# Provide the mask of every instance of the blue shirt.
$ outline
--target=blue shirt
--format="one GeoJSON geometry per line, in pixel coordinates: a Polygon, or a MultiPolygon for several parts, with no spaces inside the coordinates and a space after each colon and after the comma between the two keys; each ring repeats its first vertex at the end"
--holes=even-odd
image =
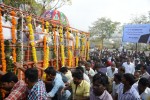
{"type": "Polygon", "coordinates": [[[134,87],[132,87],[127,91],[124,93],[123,94],[124,84],[120,84],[120,85],[117,91],[118,95],[118,100],[140,100],[140,96],[137,91],[134,87]]]}
{"type": "Polygon", "coordinates": [[[58,100],[67,100],[71,94],[69,91],[65,91],[63,95],[60,94],[62,88],[66,86],[65,85],[63,81],[62,80],[62,76],[58,73],[57,72],[55,78],[52,83],[54,87],[52,89],[47,95],[49,97],[54,97],[56,93],[57,93],[57,94],[60,99],[58,100]]]}
{"type": "Polygon", "coordinates": [[[32,88],[29,92],[28,97],[28,99],[26,100],[47,100],[46,92],[45,85],[43,82],[44,81],[39,80],[38,81],[32,88]]]}

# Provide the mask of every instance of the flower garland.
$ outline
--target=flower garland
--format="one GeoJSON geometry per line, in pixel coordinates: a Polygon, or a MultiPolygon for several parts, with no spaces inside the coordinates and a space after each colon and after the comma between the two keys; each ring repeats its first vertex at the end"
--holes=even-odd
{"type": "Polygon", "coordinates": [[[65,66],[65,56],[64,51],[63,38],[63,32],[62,25],[59,29],[60,39],[60,43],[61,55],[61,65],[64,66],[65,66]]]}
{"type": "Polygon", "coordinates": [[[85,46],[85,38],[83,36],[81,39],[82,46],[81,44],[81,52],[82,58],[84,56],[85,46]]]}
{"type": "MultiPolygon", "coordinates": [[[[89,52],[90,42],[88,37],[86,44],[87,42],[87,47],[86,45],[87,49],[86,60],[89,60],[89,52]]],[[[89,38],[89,35],[88,36],[89,38]]]]}
{"type": "Polygon", "coordinates": [[[36,49],[35,47],[34,38],[34,34],[32,26],[31,21],[32,18],[29,16],[27,16],[26,20],[27,18],[27,20],[29,32],[29,38],[31,42],[32,52],[34,62],[37,63],[36,49]]]}
{"type": "Polygon", "coordinates": [[[54,49],[54,54],[56,58],[56,51],[57,53],[56,49],[57,51],[56,40],[56,31],[55,27],[53,27],[53,31],[54,37],[53,41],[54,49]]]}
{"type": "Polygon", "coordinates": [[[1,54],[2,58],[1,56],[2,64],[2,71],[5,72],[6,72],[6,63],[5,56],[5,52],[4,39],[3,35],[2,31],[3,33],[2,26],[2,14],[1,13],[2,9],[0,7],[0,36],[1,50],[1,54]]]}
{"type": "MultiPolygon", "coordinates": [[[[49,48],[47,44],[47,36],[44,36],[43,40],[44,38],[43,42],[44,40],[44,45],[43,43],[44,47],[44,57],[43,64],[44,68],[47,68],[49,65],[49,48]]],[[[47,34],[49,31],[48,26],[49,28],[49,23],[48,22],[44,23],[46,24],[46,28],[47,34]]]]}
{"type": "Polygon", "coordinates": [[[68,66],[71,67],[72,65],[72,55],[69,44],[70,36],[69,28],[67,28],[67,34],[68,46],[68,66]]]}
{"type": "MultiPolygon", "coordinates": [[[[12,44],[15,45],[16,43],[16,33],[15,35],[16,27],[16,22],[17,24],[15,17],[13,17],[17,15],[16,14],[14,11],[11,11],[12,21],[11,20],[12,24],[11,32],[12,36],[12,44]]],[[[13,58],[13,62],[16,62],[16,47],[13,46],[12,50],[13,48],[12,54],[13,58]]]]}
{"type": "Polygon", "coordinates": [[[74,65],[78,66],[79,57],[78,56],[79,50],[78,52],[79,46],[79,39],[78,32],[76,32],[76,38],[75,36],[76,41],[75,46],[76,58],[76,64],[74,65]]]}

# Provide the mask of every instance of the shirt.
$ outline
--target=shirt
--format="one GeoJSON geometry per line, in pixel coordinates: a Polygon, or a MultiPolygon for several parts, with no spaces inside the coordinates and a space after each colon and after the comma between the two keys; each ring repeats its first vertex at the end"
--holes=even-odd
{"type": "Polygon", "coordinates": [[[112,90],[112,96],[116,96],[114,95],[116,94],[118,89],[121,84],[122,83],[117,84],[114,82],[113,81],[112,90]]]}
{"type": "Polygon", "coordinates": [[[103,94],[100,96],[95,96],[93,92],[93,89],[91,89],[90,94],[90,100],[113,100],[111,95],[109,94],[107,90],[104,90],[103,94]]]}
{"type": "Polygon", "coordinates": [[[142,77],[149,79],[150,76],[148,72],[144,72],[146,73],[142,74],[141,78],[142,77]]]}
{"type": "Polygon", "coordinates": [[[15,84],[7,98],[3,99],[6,100],[26,100],[27,94],[27,87],[24,81],[21,80],[19,81],[15,84]]]}
{"type": "Polygon", "coordinates": [[[42,82],[44,81],[38,80],[38,82],[36,82],[36,83],[29,92],[28,97],[28,99],[26,100],[47,100],[46,91],[45,84],[42,82]]]}
{"type": "Polygon", "coordinates": [[[84,72],[83,75],[84,80],[85,80],[89,83],[90,83],[90,79],[89,76],[87,76],[84,72]]]}
{"type": "Polygon", "coordinates": [[[134,87],[132,87],[127,91],[124,93],[123,94],[124,84],[121,83],[117,91],[118,95],[118,100],[140,100],[140,97],[137,91],[134,87]]]}
{"type": "Polygon", "coordinates": [[[75,85],[73,81],[71,81],[70,85],[72,89],[73,96],[73,100],[74,99],[80,100],[82,97],[86,96],[89,96],[90,89],[90,85],[87,81],[83,80],[82,81],[77,87],[76,84],[75,85]]]}
{"type": "Polygon", "coordinates": [[[122,66],[125,68],[125,73],[130,73],[134,75],[135,69],[135,67],[133,63],[127,64],[127,62],[125,62],[125,64],[124,62],[122,66]]]}
{"type": "Polygon", "coordinates": [[[107,75],[109,78],[113,78],[115,73],[118,73],[118,69],[116,67],[114,71],[113,72],[111,66],[110,66],[108,67],[107,68],[107,75]]]}
{"type": "MultiPolygon", "coordinates": [[[[140,96],[141,100],[150,100],[150,88],[147,87],[144,92],[140,94],[140,96]]],[[[135,88],[139,93],[138,87],[138,83],[135,87],[135,88]]]]}
{"type": "Polygon", "coordinates": [[[47,97],[54,97],[56,93],[57,93],[59,100],[67,100],[71,94],[69,91],[65,91],[63,95],[60,94],[62,88],[66,86],[65,85],[63,81],[62,80],[62,76],[58,73],[57,72],[55,78],[52,83],[54,87],[52,89],[47,95],[47,97]],[[60,97],[60,98],[59,99],[59,97],[60,97]]]}
{"type": "Polygon", "coordinates": [[[92,78],[95,74],[94,70],[91,68],[90,69],[88,72],[86,69],[85,74],[87,74],[88,76],[88,74],[92,76],[92,78]]]}

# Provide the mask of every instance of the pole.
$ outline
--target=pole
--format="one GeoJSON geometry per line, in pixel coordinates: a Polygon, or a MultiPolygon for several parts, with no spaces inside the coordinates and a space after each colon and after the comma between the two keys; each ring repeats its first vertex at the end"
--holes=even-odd
{"type": "Polygon", "coordinates": [[[136,53],[138,50],[138,43],[136,43],[136,53]]]}

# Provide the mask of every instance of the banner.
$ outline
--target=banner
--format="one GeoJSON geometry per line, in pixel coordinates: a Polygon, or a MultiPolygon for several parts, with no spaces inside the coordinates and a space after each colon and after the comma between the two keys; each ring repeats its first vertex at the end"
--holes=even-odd
{"type": "Polygon", "coordinates": [[[122,37],[123,42],[127,42],[138,43],[150,43],[150,24],[132,24],[128,25],[125,25],[123,31],[123,39],[122,37]]]}

